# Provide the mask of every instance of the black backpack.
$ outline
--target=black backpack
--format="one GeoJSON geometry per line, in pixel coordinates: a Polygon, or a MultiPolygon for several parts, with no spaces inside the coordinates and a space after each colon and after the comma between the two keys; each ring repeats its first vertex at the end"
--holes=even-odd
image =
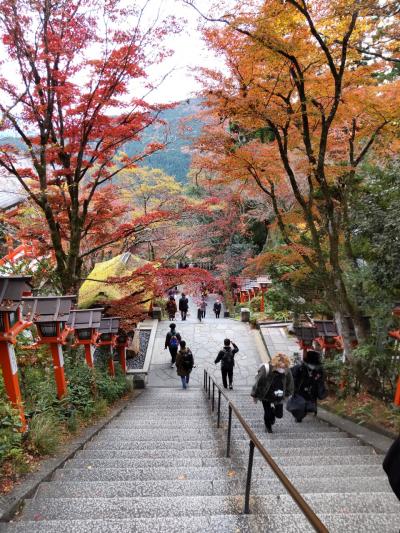
{"type": "Polygon", "coordinates": [[[192,369],[194,365],[194,361],[192,352],[188,349],[184,354],[184,359],[183,357],[182,365],[185,369],[190,370],[192,369]]]}
{"type": "Polygon", "coordinates": [[[233,355],[232,350],[229,346],[228,348],[224,348],[224,354],[222,358],[222,365],[228,367],[233,367],[235,363],[234,358],[234,353],[233,355]]]}

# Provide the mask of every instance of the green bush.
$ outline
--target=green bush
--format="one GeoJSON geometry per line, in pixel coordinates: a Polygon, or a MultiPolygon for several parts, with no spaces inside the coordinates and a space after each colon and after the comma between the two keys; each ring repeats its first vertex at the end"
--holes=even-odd
{"type": "Polygon", "coordinates": [[[50,455],[56,452],[61,442],[62,432],[62,428],[59,421],[53,414],[46,412],[34,415],[29,425],[29,430],[28,439],[30,443],[40,455],[50,455]]]}
{"type": "Polygon", "coordinates": [[[129,385],[124,374],[117,368],[116,371],[116,375],[114,378],[104,372],[100,371],[97,368],[95,373],[96,379],[96,385],[97,391],[99,396],[104,399],[110,404],[115,401],[126,393],[129,389],[129,385]]]}
{"type": "Polygon", "coordinates": [[[20,462],[22,455],[22,443],[21,422],[17,410],[13,409],[6,398],[2,397],[2,391],[0,391],[0,464],[6,460],[11,460],[15,462],[20,462]]]}

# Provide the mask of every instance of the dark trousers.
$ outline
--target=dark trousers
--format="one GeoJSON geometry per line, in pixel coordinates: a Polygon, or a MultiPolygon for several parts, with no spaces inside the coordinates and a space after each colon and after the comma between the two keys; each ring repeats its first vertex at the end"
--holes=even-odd
{"type": "Polygon", "coordinates": [[[202,311],[202,318],[205,318],[206,316],[206,311],[204,308],[202,311]]]}
{"type": "Polygon", "coordinates": [[[224,389],[228,387],[227,380],[227,376],[229,380],[229,385],[232,386],[233,382],[233,367],[231,368],[221,367],[221,372],[224,389]]]}
{"type": "Polygon", "coordinates": [[[220,311],[215,311],[216,318],[219,318],[220,316],[220,311]]]}
{"type": "Polygon", "coordinates": [[[168,346],[171,357],[171,364],[173,364],[175,363],[178,349],[178,347],[174,347],[168,346]]]}
{"type": "Polygon", "coordinates": [[[276,418],[283,418],[283,403],[274,404],[267,400],[263,400],[262,402],[264,410],[264,417],[265,427],[271,427],[275,422],[276,418]]]}
{"type": "Polygon", "coordinates": [[[181,310],[181,318],[183,321],[186,320],[187,312],[186,310],[181,310]]]}

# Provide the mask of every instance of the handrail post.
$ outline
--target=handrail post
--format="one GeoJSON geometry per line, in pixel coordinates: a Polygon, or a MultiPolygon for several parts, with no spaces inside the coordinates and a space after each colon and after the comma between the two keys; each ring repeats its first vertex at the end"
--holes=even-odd
{"type": "Polygon", "coordinates": [[[212,412],[214,412],[215,408],[215,383],[213,380],[212,389],[212,412]]]}
{"type": "Polygon", "coordinates": [[[217,417],[217,428],[221,427],[220,426],[220,415],[221,397],[221,392],[222,391],[218,390],[218,400],[217,417]]]}
{"type": "Polygon", "coordinates": [[[211,376],[208,376],[208,399],[212,398],[211,397],[211,376]]]}
{"type": "Polygon", "coordinates": [[[203,375],[203,389],[206,389],[206,371],[204,368],[203,375]]]}
{"type": "Polygon", "coordinates": [[[230,453],[231,437],[232,417],[232,408],[230,402],[229,404],[229,408],[228,425],[227,444],[227,448],[226,457],[230,458],[230,453]]]}
{"type": "Polygon", "coordinates": [[[244,514],[250,514],[250,509],[249,504],[251,485],[252,471],[254,455],[254,450],[255,446],[254,442],[250,439],[249,445],[250,449],[249,450],[249,456],[247,474],[246,486],[245,499],[244,510],[244,514]]]}

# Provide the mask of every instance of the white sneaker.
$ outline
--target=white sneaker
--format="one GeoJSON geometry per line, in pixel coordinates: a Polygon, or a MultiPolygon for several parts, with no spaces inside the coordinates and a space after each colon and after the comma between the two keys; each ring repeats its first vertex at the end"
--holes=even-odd
{"type": "Polygon", "coordinates": [[[172,369],[174,367],[174,363],[173,362],[170,366],[172,369]]]}

